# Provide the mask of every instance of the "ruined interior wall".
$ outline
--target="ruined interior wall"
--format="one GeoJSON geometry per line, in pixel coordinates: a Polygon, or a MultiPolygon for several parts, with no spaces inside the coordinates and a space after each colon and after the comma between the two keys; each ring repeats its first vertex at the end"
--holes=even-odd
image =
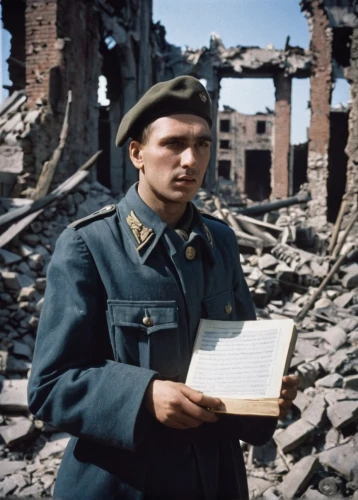
{"type": "Polygon", "coordinates": [[[274,78],[275,88],[275,116],[273,140],[273,148],[271,174],[271,198],[284,198],[288,196],[289,192],[289,174],[288,170],[290,145],[291,121],[291,99],[292,79],[281,73],[274,78]]]}
{"type": "Polygon", "coordinates": [[[349,118],[349,135],[346,149],[346,153],[348,156],[347,173],[346,190],[344,197],[347,201],[347,205],[348,213],[358,210],[358,28],[354,28],[352,33],[351,46],[351,52],[350,67],[347,72],[347,77],[351,85],[351,97],[352,103],[349,118]]]}
{"type": "MultiPolygon", "coordinates": [[[[40,122],[22,142],[24,152],[23,169],[25,174],[30,176],[26,179],[27,188],[24,194],[31,197],[31,191],[36,185],[37,179],[41,171],[43,163],[48,160],[57,143],[56,138],[59,134],[59,122],[47,108],[50,75],[49,68],[56,66],[60,63],[60,54],[56,47],[57,31],[56,27],[57,15],[57,0],[47,0],[39,3],[33,0],[27,0],[25,15],[25,43],[26,65],[26,84],[25,88],[27,99],[26,108],[30,110],[42,108],[43,112],[40,122]]],[[[13,196],[18,196],[21,186],[17,185],[14,189],[13,196]]]]}
{"type": "Polygon", "coordinates": [[[52,106],[57,106],[62,118],[66,103],[68,90],[72,90],[72,103],[68,137],[61,164],[65,177],[73,173],[98,150],[98,127],[99,115],[98,94],[98,83],[101,72],[102,59],[100,53],[99,13],[94,7],[92,2],[88,2],[84,0],[61,0],[58,4],[58,18],[57,46],[61,49],[63,54],[60,69],[54,73],[57,80],[50,89],[52,106]]]}
{"type": "Polygon", "coordinates": [[[48,69],[60,64],[60,54],[55,48],[57,36],[56,22],[57,18],[57,0],[50,0],[39,2],[35,0],[27,0],[25,16],[26,44],[26,86],[27,104],[30,109],[36,107],[36,104],[40,104],[43,100],[47,101],[50,74],[48,69]]]}
{"type": "Polygon", "coordinates": [[[48,160],[58,145],[67,101],[68,90],[72,90],[72,101],[68,135],[64,152],[58,169],[57,180],[69,176],[98,149],[98,117],[97,94],[99,71],[99,36],[97,15],[92,3],[81,0],[74,2],[68,0],[36,2],[32,0],[28,0],[26,10],[26,84],[27,108],[32,109],[43,106],[42,122],[35,128],[24,142],[25,155],[24,160],[24,171],[31,174],[28,180],[28,189],[35,187],[44,162],[48,160]]]}
{"type": "Polygon", "coordinates": [[[309,144],[307,176],[311,193],[310,212],[314,223],[317,227],[322,226],[326,223],[327,199],[328,155],[330,123],[329,122],[332,85],[332,65],[331,32],[326,14],[321,0],[312,0],[307,15],[311,32],[312,70],[310,95],[311,117],[309,132],[309,144]]]}
{"type": "MultiPolygon", "coordinates": [[[[120,122],[127,111],[133,106],[149,87],[158,80],[154,60],[156,56],[156,39],[152,24],[152,0],[127,0],[122,10],[116,12],[122,16],[114,18],[101,11],[101,19],[105,31],[112,30],[112,36],[117,45],[110,51],[104,49],[103,58],[103,73],[106,77],[108,82],[108,89],[107,96],[110,101],[109,113],[110,133],[110,172],[111,188],[114,194],[120,194],[126,191],[138,178],[137,170],[133,166],[129,158],[127,145],[118,149],[115,145],[115,140],[120,122]]],[[[121,2],[112,1],[112,5],[120,5],[121,2]]]]}

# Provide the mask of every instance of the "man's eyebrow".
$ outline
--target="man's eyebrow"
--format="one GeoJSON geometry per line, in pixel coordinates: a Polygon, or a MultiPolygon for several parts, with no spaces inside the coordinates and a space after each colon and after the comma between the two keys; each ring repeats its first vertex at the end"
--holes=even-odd
{"type": "MultiPolygon", "coordinates": [[[[162,138],[163,141],[178,140],[184,140],[188,138],[189,138],[189,136],[185,134],[181,135],[182,134],[177,134],[173,135],[169,135],[162,138]]],[[[203,134],[195,137],[195,140],[198,140],[212,142],[213,140],[211,135],[207,134],[203,134]]]]}

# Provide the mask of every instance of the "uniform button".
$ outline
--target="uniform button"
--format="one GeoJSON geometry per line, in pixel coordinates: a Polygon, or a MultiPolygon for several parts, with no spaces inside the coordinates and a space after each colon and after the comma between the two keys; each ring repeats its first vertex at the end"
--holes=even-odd
{"type": "Polygon", "coordinates": [[[194,259],[196,255],[196,251],[194,247],[188,246],[185,251],[185,255],[188,260],[192,260],[194,259]]]}
{"type": "Polygon", "coordinates": [[[151,318],[147,316],[145,316],[142,321],[145,326],[150,327],[153,325],[153,322],[151,318]]]}
{"type": "Polygon", "coordinates": [[[230,303],[228,303],[225,307],[225,313],[229,315],[232,311],[232,307],[230,303]]]}

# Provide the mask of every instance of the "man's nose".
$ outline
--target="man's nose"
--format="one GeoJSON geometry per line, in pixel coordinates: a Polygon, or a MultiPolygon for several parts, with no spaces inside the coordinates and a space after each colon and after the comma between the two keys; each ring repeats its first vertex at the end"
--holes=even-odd
{"type": "Polygon", "coordinates": [[[187,147],[182,153],[182,167],[185,168],[192,168],[196,166],[196,158],[194,150],[192,147],[187,147]]]}

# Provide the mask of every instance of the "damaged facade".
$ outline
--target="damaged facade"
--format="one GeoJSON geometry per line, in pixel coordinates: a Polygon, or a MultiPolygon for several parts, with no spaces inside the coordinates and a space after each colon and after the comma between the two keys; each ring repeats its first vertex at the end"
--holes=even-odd
{"type": "Polygon", "coordinates": [[[217,173],[218,179],[233,180],[241,193],[246,193],[247,197],[255,201],[268,199],[270,195],[270,174],[271,164],[272,134],[274,123],[274,113],[258,113],[254,115],[239,113],[228,106],[224,106],[224,111],[219,111],[217,127],[218,132],[217,159],[217,173]],[[261,184],[256,183],[259,177],[261,184]]]}
{"type": "MultiPolygon", "coordinates": [[[[358,9],[356,3],[352,0],[335,1],[331,0],[301,0],[301,6],[307,18],[310,30],[311,38],[312,67],[310,100],[311,120],[309,131],[308,158],[308,166],[307,175],[312,197],[311,208],[311,215],[319,226],[325,223],[330,202],[337,205],[337,197],[340,202],[344,194],[347,214],[357,208],[358,185],[357,180],[358,171],[357,154],[358,143],[357,128],[357,63],[358,9]],[[332,92],[334,81],[338,78],[346,78],[350,84],[352,101],[349,116],[349,133],[346,145],[339,143],[339,134],[332,134],[330,109],[332,92]],[[337,149],[345,152],[339,165],[334,165],[330,162],[331,158],[329,152],[337,149]],[[345,186],[337,190],[331,187],[338,181],[339,186],[345,186]],[[330,185],[331,190],[327,191],[330,185]]],[[[333,222],[338,212],[337,207],[329,217],[333,222]]],[[[345,130],[343,125],[340,130],[341,134],[345,130]]]]}
{"type": "MultiPolygon", "coordinates": [[[[301,0],[301,6],[307,18],[311,34],[310,50],[290,46],[287,41],[285,49],[246,47],[225,48],[219,36],[213,34],[208,48],[182,50],[166,42],[164,27],[152,23],[152,2],[144,0],[100,0],[72,2],[68,0],[21,0],[15,4],[10,0],[2,0],[4,26],[12,35],[9,69],[12,84],[9,90],[13,101],[0,111],[0,125],[1,191],[4,196],[31,196],[43,166],[58,144],[66,106],[68,91],[72,90],[72,106],[66,143],[55,180],[59,181],[72,173],[99,149],[104,150],[97,164],[97,179],[119,196],[136,180],[137,172],[131,167],[126,150],[114,147],[114,141],[120,120],[126,112],[153,83],[188,73],[205,80],[214,105],[214,124],[217,118],[221,79],[226,78],[271,78],[275,86],[275,105],[270,149],[256,148],[271,152],[269,158],[258,158],[264,153],[256,153],[260,165],[270,164],[269,181],[265,172],[259,192],[252,192],[245,179],[245,168],[232,169],[230,175],[240,189],[253,199],[284,198],[296,191],[298,181],[306,178],[298,170],[306,170],[305,147],[299,148],[297,159],[290,145],[292,78],[311,78],[311,122],[309,130],[307,178],[312,197],[311,214],[319,225],[336,218],[342,196],[345,195],[347,215],[357,203],[358,176],[357,95],[358,20],[353,0],[301,0]],[[351,84],[352,102],[346,143],[335,144],[339,134],[332,133],[331,96],[334,79],[346,77],[351,84]],[[108,107],[98,105],[98,82],[101,75],[107,78],[108,107]],[[329,152],[340,148],[342,161],[330,162],[329,152]]],[[[216,158],[222,162],[219,140],[214,129],[213,154],[205,182],[208,189],[214,189],[219,175],[216,158]]]]}

